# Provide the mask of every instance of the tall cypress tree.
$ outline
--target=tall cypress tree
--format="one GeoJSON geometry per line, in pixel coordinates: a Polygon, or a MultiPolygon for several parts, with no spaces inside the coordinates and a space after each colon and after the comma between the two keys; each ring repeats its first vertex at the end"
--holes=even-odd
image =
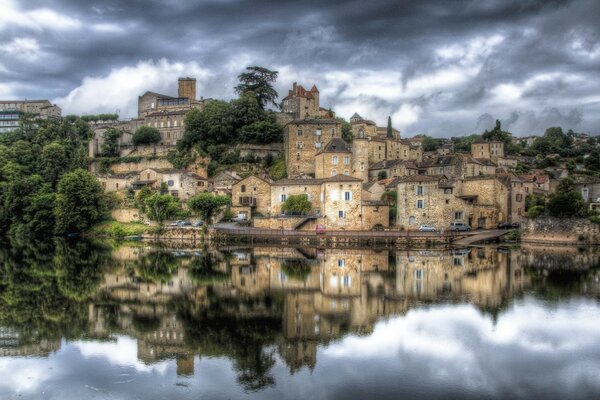
{"type": "Polygon", "coordinates": [[[393,138],[393,132],[391,120],[391,116],[388,116],[387,133],[387,137],[389,138],[393,138]]]}

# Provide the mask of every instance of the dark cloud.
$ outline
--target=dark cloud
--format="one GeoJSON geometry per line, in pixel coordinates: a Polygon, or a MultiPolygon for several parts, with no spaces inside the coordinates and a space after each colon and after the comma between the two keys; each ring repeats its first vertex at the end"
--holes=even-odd
{"type": "MultiPolygon", "coordinates": [[[[42,23],[39,14],[20,19],[31,23],[18,23],[0,19],[0,84],[10,88],[9,94],[21,97],[64,97],[87,77],[105,77],[114,69],[135,66],[141,61],[166,59],[173,63],[197,63],[215,76],[202,90],[209,97],[231,97],[234,75],[250,63],[283,69],[279,87],[282,91],[294,80],[304,80],[307,85],[317,83],[322,90],[322,102],[347,114],[351,106],[360,109],[357,99],[370,101],[362,110],[371,110],[377,122],[392,114],[399,125],[406,121],[406,114],[399,111],[403,104],[418,106],[418,120],[412,118],[401,127],[408,133],[426,132],[439,135],[472,133],[480,128],[479,116],[485,114],[512,121],[512,115],[530,116],[527,123],[510,122],[515,128],[537,130],[553,122],[572,124],[564,128],[598,132],[600,54],[599,1],[492,0],[412,1],[383,0],[374,2],[359,0],[336,1],[212,0],[191,2],[186,0],[99,0],[92,2],[73,0],[35,0],[19,2],[12,0],[5,7],[22,14],[42,9],[72,20],[42,23]],[[379,73],[383,76],[398,73],[397,95],[372,93],[356,82],[344,82],[340,80],[359,80],[379,73]],[[37,57],[17,56],[15,50],[24,44],[12,42],[24,38],[35,41],[37,57]],[[81,24],[77,28],[67,29],[73,19],[81,24]],[[578,118],[572,117],[572,110],[578,110],[578,118]]],[[[540,133],[522,131],[518,134],[540,133]]]]}

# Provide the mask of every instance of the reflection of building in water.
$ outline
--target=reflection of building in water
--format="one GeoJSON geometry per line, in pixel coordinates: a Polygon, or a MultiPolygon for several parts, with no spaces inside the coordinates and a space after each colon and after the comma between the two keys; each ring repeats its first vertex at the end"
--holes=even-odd
{"type": "Polygon", "coordinates": [[[509,296],[523,289],[528,283],[517,260],[507,252],[499,252],[496,248],[483,247],[470,249],[457,249],[450,251],[436,251],[432,250],[399,252],[396,256],[397,269],[396,274],[396,293],[400,295],[422,300],[451,299],[464,299],[482,307],[498,306],[509,296]]]}
{"type": "Polygon", "coordinates": [[[17,330],[10,327],[6,327],[0,326],[0,357],[34,356],[40,356],[47,357],[52,353],[58,351],[61,347],[61,339],[39,339],[23,338],[17,330]]]}

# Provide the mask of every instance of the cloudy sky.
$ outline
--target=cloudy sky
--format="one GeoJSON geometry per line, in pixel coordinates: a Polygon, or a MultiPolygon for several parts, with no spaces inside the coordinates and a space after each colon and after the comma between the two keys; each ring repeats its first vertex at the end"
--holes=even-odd
{"type": "Polygon", "coordinates": [[[437,137],[479,133],[500,118],[504,127],[518,135],[540,134],[550,126],[600,134],[600,0],[463,0],[449,1],[401,0],[295,1],[273,0],[0,0],[0,99],[23,98],[48,98],[62,106],[64,115],[119,111],[122,117],[135,117],[137,97],[147,89],[175,95],[177,76],[196,76],[199,96],[232,99],[237,76],[247,65],[259,65],[280,71],[277,88],[282,98],[294,80],[310,88],[314,82],[321,91],[321,105],[348,119],[354,111],[385,126],[388,114],[405,136],[423,132],[437,137]]]}

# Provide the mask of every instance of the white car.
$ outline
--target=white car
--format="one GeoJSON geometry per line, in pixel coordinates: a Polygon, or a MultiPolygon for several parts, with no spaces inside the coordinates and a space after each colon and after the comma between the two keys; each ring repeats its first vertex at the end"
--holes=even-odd
{"type": "Polygon", "coordinates": [[[418,230],[422,232],[434,232],[438,230],[433,226],[424,224],[419,226],[418,230]]]}
{"type": "Polygon", "coordinates": [[[230,220],[232,221],[230,222],[242,223],[247,221],[246,215],[244,214],[239,214],[230,220]]]}

